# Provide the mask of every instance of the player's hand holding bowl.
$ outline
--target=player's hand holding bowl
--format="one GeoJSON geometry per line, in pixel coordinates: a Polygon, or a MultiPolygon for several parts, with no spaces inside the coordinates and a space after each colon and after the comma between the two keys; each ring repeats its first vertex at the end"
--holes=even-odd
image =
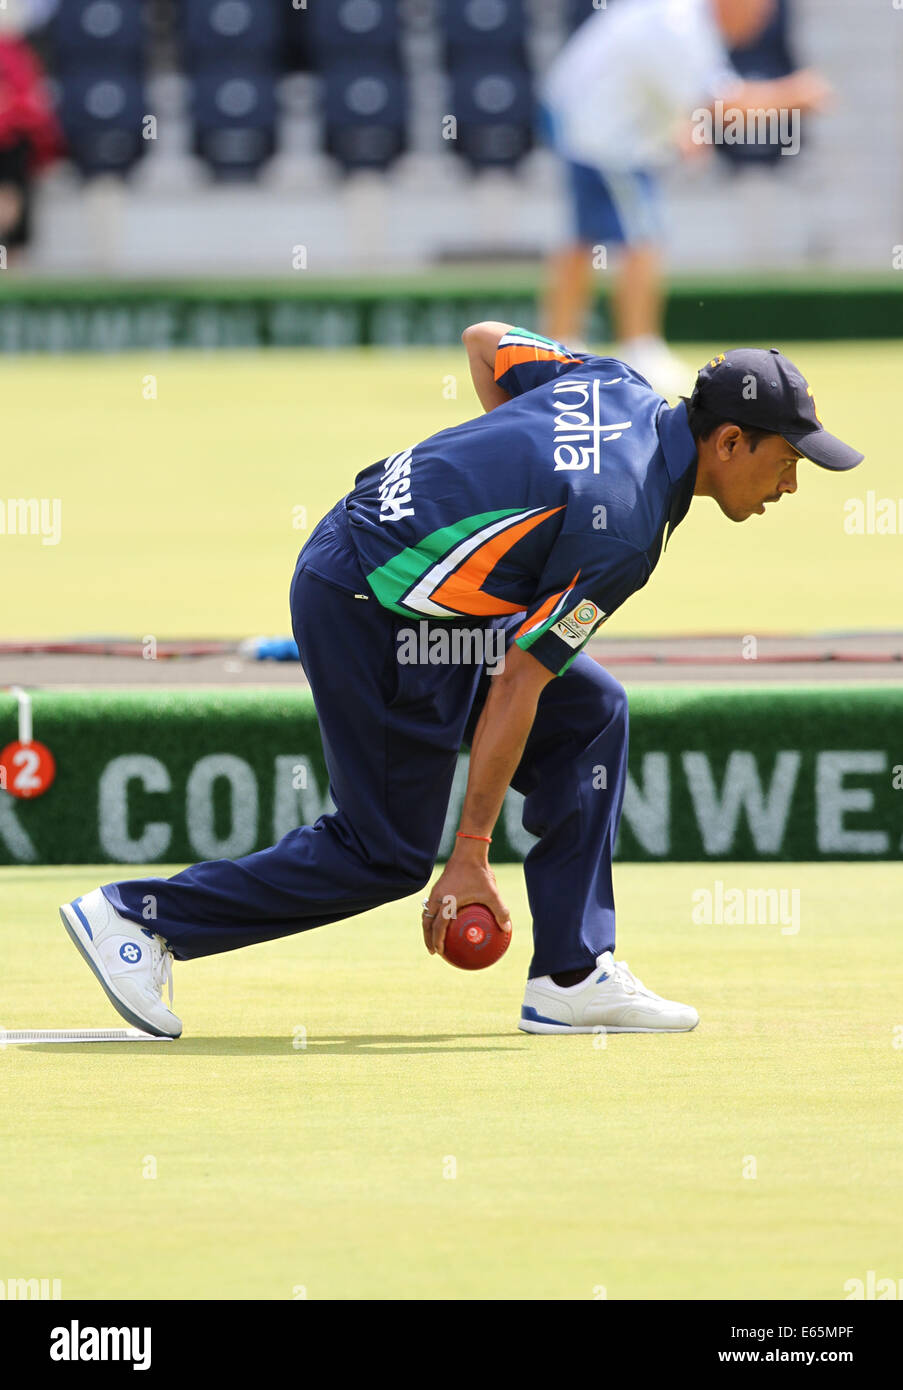
{"type": "Polygon", "coordinates": [[[511,928],[510,914],[500,898],[494,874],[488,862],[488,847],[484,842],[459,839],[444,871],[432,887],[423,904],[422,925],[425,945],[430,954],[445,955],[445,941],[450,924],[461,910],[471,904],[480,904],[488,909],[501,929],[510,936],[511,928]]]}

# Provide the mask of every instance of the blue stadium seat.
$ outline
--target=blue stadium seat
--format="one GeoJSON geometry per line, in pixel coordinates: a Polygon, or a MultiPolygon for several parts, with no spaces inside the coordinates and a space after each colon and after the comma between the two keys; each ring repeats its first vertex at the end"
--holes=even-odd
{"type": "Polygon", "coordinates": [[[71,157],[81,171],[88,175],[104,173],[125,173],[140,159],[147,147],[142,135],[142,122],[147,110],[143,84],[135,74],[103,71],[83,72],[60,75],[58,113],[65,132],[71,157]]]}
{"type": "Polygon", "coordinates": [[[244,66],[256,59],[269,65],[277,64],[283,38],[280,0],[182,0],[182,22],[189,65],[208,65],[217,60],[230,61],[238,58],[244,66]]]}
{"type": "Polygon", "coordinates": [[[108,69],[111,73],[126,70],[137,72],[142,67],[145,39],[141,0],[60,0],[60,5],[53,18],[48,33],[52,49],[52,66],[54,71],[61,74],[79,68],[83,70],[108,69]]]}
{"type": "Polygon", "coordinates": [[[192,109],[195,133],[195,150],[221,178],[251,178],[274,152],[276,139],[276,115],[275,86],[277,74],[273,70],[263,71],[255,63],[244,68],[216,66],[199,70],[193,77],[192,109]]]}
{"type": "Polygon", "coordinates": [[[310,34],[310,12],[308,8],[295,9],[289,0],[282,8],[283,39],[286,68],[291,72],[308,71],[315,67],[310,34]]]}
{"type": "Polygon", "coordinates": [[[496,60],[506,57],[510,61],[526,66],[526,20],[523,0],[443,0],[441,21],[446,50],[446,64],[451,69],[484,57],[496,60]]]}
{"type": "Polygon", "coordinates": [[[403,76],[397,67],[372,62],[346,61],[331,67],[324,72],[324,109],[326,125],[326,148],[347,168],[384,168],[404,150],[406,143],[407,100],[403,76]]]}
{"type": "Polygon", "coordinates": [[[566,11],[566,22],[569,29],[574,30],[582,24],[587,19],[602,9],[609,9],[620,0],[606,0],[605,4],[600,4],[595,0],[569,0],[566,11]]]}
{"type": "Polygon", "coordinates": [[[534,102],[530,75],[525,68],[512,63],[486,61],[460,67],[452,73],[452,108],[457,120],[456,150],[475,167],[515,165],[534,143],[534,102]]]}
{"type": "Polygon", "coordinates": [[[399,24],[397,0],[309,0],[307,9],[310,46],[318,67],[336,64],[358,54],[370,61],[390,65],[399,64],[399,24]]]}

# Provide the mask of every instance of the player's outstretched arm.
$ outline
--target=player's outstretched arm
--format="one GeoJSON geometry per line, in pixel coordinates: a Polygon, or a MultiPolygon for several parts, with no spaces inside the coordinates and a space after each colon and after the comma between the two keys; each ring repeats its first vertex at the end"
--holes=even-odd
{"type": "Polygon", "coordinates": [[[491,321],[486,321],[467,327],[462,335],[462,341],[467,352],[472,380],[480,402],[487,413],[512,398],[495,381],[495,358],[500,339],[511,330],[512,325],[491,321]]]}
{"type": "Polygon", "coordinates": [[[725,107],[735,107],[748,111],[773,108],[820,112],[830,105],[833,94],[830,83],[816,71],[811,69],[799,69],[781,78],[745,81],[738,83],[732,90],[725,92],[723,98],[725,107]]]}
{"type": "MultiPolygon", "coordinates": [[[[554,677],[553,673],[514,643],[507,651],[505,669],[494,677],[472,741],[468,779],[459,830],[469,836],[489,837],[502,807],[505,794],[519,763],[536,714],[537,703],[542,690],[554,677]]],[[[477,901],[490,909],[500,926],[510,926],[507,910],[500,899],[488,858],[489,843],[477,838],[456,838],[455,847],[443,873],[432,887],[422,919],[425,944],[430,953],[442,952],[449,919],[442,912],[443,902],[452,899],[456,910],[477,901]]]]}

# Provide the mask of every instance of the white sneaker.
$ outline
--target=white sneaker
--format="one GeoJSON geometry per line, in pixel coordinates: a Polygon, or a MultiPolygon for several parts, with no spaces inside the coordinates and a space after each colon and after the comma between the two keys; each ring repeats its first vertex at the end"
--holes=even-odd
{"type": "Polygon", "coordinates": [[[113,1006],[131,1024],[155,1036],[175,1038],[182,1034],[182,1022],[162,1001],[163,984],[168,984],[169,1002],[172,1003],[172,954],[166,948],[162,937],[144,930],[118,913],[99,888],[60,907],[60,916],[72,940],[98,979],[113,1006]]]}
{"type": "Polygon", "coordinates": [[[533,1033],[670,1032],[693,1030],[699,1022],[698,1012],[692,1007],[664,999],[645,987],[631,972],[624,961],[615,961],[610,951],[597,957],[596,967],[583,982],[568,988],[558,987],[548,975],[528,980],[519,1025],[522,1031],[533,1033]]]}

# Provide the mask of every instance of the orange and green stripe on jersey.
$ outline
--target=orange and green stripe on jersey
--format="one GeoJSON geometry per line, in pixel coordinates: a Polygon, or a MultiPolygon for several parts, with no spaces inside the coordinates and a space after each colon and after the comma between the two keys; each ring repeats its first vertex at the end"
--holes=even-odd
{"type": "Polygon", "coordinates": [[[525,621],[517,630],[514,637],[525,650],[536,640],[545,633],[557,618],[567,598],[573,591],[580,576],[579,568],[569,585],[564,589],[548,597],[525,621]]]}
{"type": "Polygon", "coordinates": [[[405,616],[448,618],[459,616],[485,617],[516,613],[526,606],[493,596],[482,587],[500,560],[517,542],[551,516],[564,510],[560,506],[552,508],[508,509],[475,515],[433,532],[367,575],[368,583],[381,605],[405,616]]]}
{"type": "Polygon", "coordinates": [[[580,362],[582,358],[570,352],[559,343],[529,331],[517,328],[510,331],[502,338],[496,353],[494,374],[496,382],[513,367],[527,363],[556,361],[566,363],[580,362]]]}
{"type": "Polygon", "coordinates": [[[561,594],[550,597],[515,634],[515,642],[527,652],[554,627],[556,636],[562,639],[560,650],[565,659],[553,670],[556,675],[563,675],[579,655],[588,639],[608,615],[591,600],[581,600],[571,611],[567,610],[582,571],[578,570],[570,584],[561,594]]]}

